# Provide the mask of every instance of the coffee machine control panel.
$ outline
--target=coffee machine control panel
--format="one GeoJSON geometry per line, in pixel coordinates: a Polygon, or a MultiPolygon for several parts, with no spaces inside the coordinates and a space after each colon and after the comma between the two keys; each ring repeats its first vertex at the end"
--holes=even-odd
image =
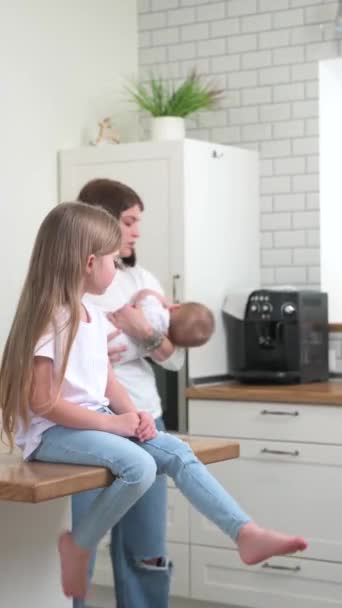
{"type": "Polygon", "coordinates": [[[245,318],[248,320],[261,320],[278,321],[282,320],[291,321],[295,319],[297,315],[296,293],[289,292],[285,293],[280,291],[275,291],[259,290],[251,293],[247,302],[245,318]]]}
{"type": "Polygon", "coordinates": [[[281,308],[283,315],[284,315],[288,316],[286,317],[293,316],[296,311],[296,307],[294,303],[288,302],[286,303],[284,303],[281,308]]]}

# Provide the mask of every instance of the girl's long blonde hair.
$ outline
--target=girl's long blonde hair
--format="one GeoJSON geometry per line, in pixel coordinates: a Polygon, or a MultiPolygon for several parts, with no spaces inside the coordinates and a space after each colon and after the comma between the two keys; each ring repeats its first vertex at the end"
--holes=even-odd
{"type": "Polygon", "coordinates": [[[2,411],[2,427],[11,447],[18,417],[27,423],[29,399],[33,380],[33,371],[34,351],[38,341],[47,331],[49,325],[54,322],[56,314],[61,306],[68,311],[67,336],[63,362],[58,380],[59,386],[63,380],[71,347],[80,322],[80,301],[87,260],[90,255],[100,256],[113,253],[121,247],[121,233],[118,221],[102,208],[82,203],[62,203],[51,210],[40,226],[33,249],[27,274],[9,335],[3,353],[0,371],[0,407],[2,411]]]}

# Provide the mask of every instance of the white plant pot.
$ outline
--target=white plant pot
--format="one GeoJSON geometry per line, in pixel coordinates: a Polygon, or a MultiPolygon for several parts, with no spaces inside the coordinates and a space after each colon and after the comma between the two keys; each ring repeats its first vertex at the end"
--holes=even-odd
{"type": "Polygon", "coordinates": [[[151,136],[152,140],[156,141],[167,140],[174,140],[183,139],[185,136],[185,123],[183,117],[166,116],[164,117],[156,117],[152,118],[151,131],[151,136]]]}

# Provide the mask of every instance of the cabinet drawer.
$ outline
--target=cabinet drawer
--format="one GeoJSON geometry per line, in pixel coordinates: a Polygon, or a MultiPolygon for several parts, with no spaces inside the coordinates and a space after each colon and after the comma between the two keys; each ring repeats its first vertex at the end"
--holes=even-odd
{"type": "Polygon", "coordinates": [[[190,509],[189,504],[179,491],[175,488],[168,488],[168,504],[167,527],[167,535],[169,541],[183,542],[184,543],[189,541],[189,515],[190,509]]]}
{"type": "Polygon", "coordinates": [[[111,562],[109,553],[110,535],[108,532],[105,537],[101,541],[98,546],[97,552],[93,580],[93,584],[103,586],[113,587],[113,576],[111,562]]]}
{"type": "Polygon", "coordinates": [[[342,444],[342,407],[299,405],[280,403],[257,403],[199,400],[189,400],[189,433],[196,435],[259,439],[267,439],[285,441],[317,442],[323,444],[342,444]]]}
{"type": "MultiPolygon", "coordinates": [[[[291,534],[299,534],[305,536],[310,543],[304,557],[342,562],[342,528],[340,524],[342,497],[341,483],[342,477],[342,447],[246,440],[240,442],[241,457],[233,461],[213,464],[208,467],[212,473],[257,523],[265,527],[275,528],[291,534]]],[[[220,547],[220,546],[233,547],[233,543],[211,523],[193,509],[190,513],[191,543],[220,547]]]]}
{"type": "Polygon", "coordinates": [[[237,552],[233,551],[193,546],[191,550],[191,578],[192,584],[191,597],[195,599],[218,602],[226,605],[246,606],[253,608],[333,608],[340,607],[342,599],[342,589],[341,564],[328,563],[304,559],[288,558],[275,558],[261,565],[250,567],[244,565],[240,562],[237,552]]]}
{"type": "Polygon", "coordinates": [[[190,597],[190,558],[189,554],[190,552],[188,544],[176,543],[168,543],[168,555],[173,564],[173,571],[171,581],[170,593],[174,596],[185,597],[190,597]]]}

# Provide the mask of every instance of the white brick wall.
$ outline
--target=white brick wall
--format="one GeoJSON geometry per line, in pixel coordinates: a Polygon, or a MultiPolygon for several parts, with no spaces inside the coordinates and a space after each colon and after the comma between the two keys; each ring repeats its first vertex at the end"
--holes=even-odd
{"type": "Polygon", "coordinates": [[[318,114],[318,60],[338,56],[341,46],[340,37],[335,31],[333,23],[337,12],[337,0],[138,0],[140,39],[140,67],[142,75],[153,69],[158,73],[176,78],[183,77],[191,67],[197,65],[200,72],[207,76],[218,77],[221,84],[225,86],[227,93],[221,108],[214,112],[200,114],[187,123],[188,136],[259,149],[261,158],[261,263],[264,268],[263,277],[265,284],[277,282],[316,286],[319,279],[319,226],[318,169],[319,165],[318,114]]]}

